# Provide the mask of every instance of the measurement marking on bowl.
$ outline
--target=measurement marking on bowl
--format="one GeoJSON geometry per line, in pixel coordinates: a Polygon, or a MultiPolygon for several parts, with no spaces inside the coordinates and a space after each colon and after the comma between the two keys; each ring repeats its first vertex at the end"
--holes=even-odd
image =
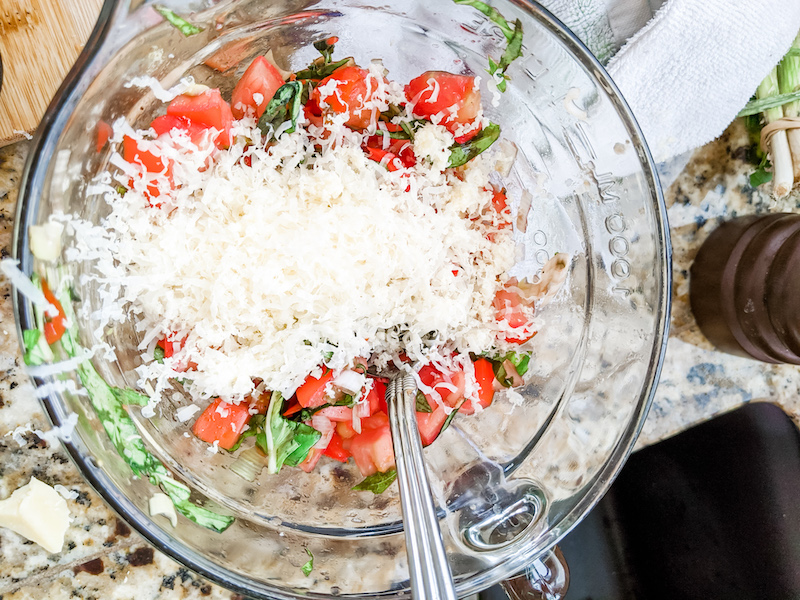
{"type": "Polygon", "coordinates": [[[608,243],[608,248],[613,258],[610,268],[610,273],[616,284],[612,289],[614,293],[620,294],[624,297],[631,295],[631,289],[620,284],[631,275],[631,265],[627,257],[630,250],[630,240],[624,235],[627,229],[627,224],[623,215],[619,208],[620,196],[616,188],[619,180],[610,173],[598,173],[594,161],[597,157],[583,123],[576,123],[574,127],[574,133],[564,129],[564,133],[567,145],[579,168],[593,179],[596,185],[601,204],[609,208],[613,212],[604,219],[604,226],[607,232],[612,236],[608,243]],[[578,147],[577,142],[581,145],[589,156],[588,160],[584,158],[578,147]]]}

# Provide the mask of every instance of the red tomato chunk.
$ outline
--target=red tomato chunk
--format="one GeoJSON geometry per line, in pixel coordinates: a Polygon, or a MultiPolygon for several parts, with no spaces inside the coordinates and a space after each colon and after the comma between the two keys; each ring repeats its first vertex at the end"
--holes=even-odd
{"type": "Polygon", "coordinates": [[[234,88],[232,93],[231,106],[232,114],[236,119],[240,119],[249,114],[254,115],[256,119],[260,118],[264,112],[267,105],[277,91],[284,83],[283,78],[276,68],[263,56],[259,56],[252,62],[234,88]]]}
{"type": "Polygon", "coordinates": [[[210,444],[218,442],[218,447],[229,450],[235,445],[248,422],[250,418],[250,404],[246,402],[238,404],[229,404],[218,398],[204,410],[195,422],[192,431],[200,439],[210,444]]]}

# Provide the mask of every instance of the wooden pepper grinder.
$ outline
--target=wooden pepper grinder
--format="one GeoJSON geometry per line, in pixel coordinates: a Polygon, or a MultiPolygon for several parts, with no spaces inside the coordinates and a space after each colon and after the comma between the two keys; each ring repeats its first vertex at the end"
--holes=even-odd
{"type": "Polygon", "coordinates": [[[748,216],[736,218],[723,224],[711,234],[701,248],[691,268],[690,291],[691,307],[702,332],[719,350],[772,363],[800,364],[800,214],[783,213],[763,216],[748,216]]]}

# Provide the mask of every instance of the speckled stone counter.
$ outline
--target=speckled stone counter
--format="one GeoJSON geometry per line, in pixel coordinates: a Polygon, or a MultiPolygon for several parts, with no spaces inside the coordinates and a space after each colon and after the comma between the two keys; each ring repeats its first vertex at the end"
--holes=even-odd
{"type": "MultiPolygon", "coordinates": [[[[53,555],[5,529],[0,529],[0,600],[27,598],[167,599],[182,598],[238,598],[235,594],[202,580],[153,549],[114,515],[84,481],[59,447],[50,446],[34,433],[25,433],[23,446],[6,434],[23,425],[42,430],[49,428],[22,367],[8,286],[2,282],[0,304],[0,499],[34,476],[51,485],[60,484],[78,496],[67,501],[72,517],[63,552],[53,555]]],[[[659,388],[637,447],[652,444],[722,412],[752,401],[775,402],[800,423],[800,367],[765,364],[716,352],[700,334],[688,306],[688,270],[700,244],[722,219],[749,213],[797,211],[797,198],[775,203],[766,193],[749,188],[747,176],[752,167],[745,162],[747,137],[741,124],[735,123],[721,139],[695,152],[689,159],[662,168],[674,253],[674,275],[672,328],[659,388]]],[[[0,254],[9,255],[18,180],[29,145],[22,143],[0,150],[0,254]]]]}

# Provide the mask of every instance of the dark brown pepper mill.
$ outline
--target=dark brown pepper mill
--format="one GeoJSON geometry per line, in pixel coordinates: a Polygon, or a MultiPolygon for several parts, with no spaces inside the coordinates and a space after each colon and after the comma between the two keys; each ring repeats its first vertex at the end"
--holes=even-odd
{"type": "Polygon", "coordinates": [[[783,213],[763,216],[744,216],[726,222],[713,232],[700,249],[691,269],[690,290],[691,307],[702,332],[719,350],[772,363],[800,364],[800,214],[783,213]]]}

